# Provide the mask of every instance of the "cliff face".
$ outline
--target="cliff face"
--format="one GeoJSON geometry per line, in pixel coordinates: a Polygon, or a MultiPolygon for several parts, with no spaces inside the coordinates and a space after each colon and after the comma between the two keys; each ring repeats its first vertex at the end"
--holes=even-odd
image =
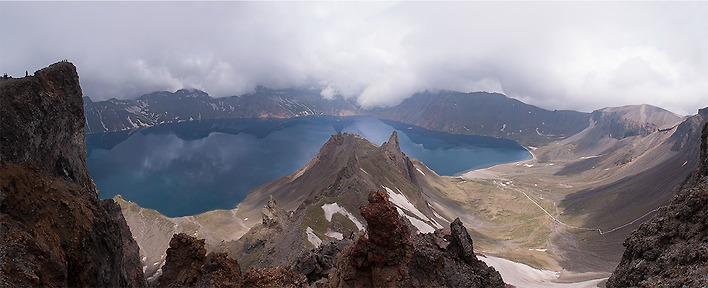
{"type": "Polygon", "coordinates": [[[607,282],[607,287],[627,287],[631,286],[650,287],[708,287],[708,123],[702,128],[700,161],[699,169],[685,181],[689,185],[684,185],[666,208],[662,209],[649,221],[643,224],[626,239],[624,244],[626,249],[619,265],[607,282]]]}
{"type": "Polygon", "coordinates": [[[139,287],[146,285],[138,257],[138,249],[117,204],[112,200],[99,201],[97,191],[86,166],[86,156],[82,94],[75,67],[69,62],[60,62],[38,71],[31,77],[0,80],[1,105],[0,138],[0,262],[0,287],[66,286],[77,287],[97,286],[102,287],[130,286],[139,287]]]}

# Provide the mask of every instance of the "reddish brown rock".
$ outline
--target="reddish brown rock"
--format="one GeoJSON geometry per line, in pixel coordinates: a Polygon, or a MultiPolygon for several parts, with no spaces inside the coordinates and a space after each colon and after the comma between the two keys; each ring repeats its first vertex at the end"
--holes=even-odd
{"type": "Polygon", "coordinates": [[[454,221],[447,233],[437,229],[436,233],[411,235],[410,224],[400,217],[395,207],[389,202],[387,194],[381,191],[374,191],[369,196],[369,204],[361,206],[361,212],[367,222],[367,234],[362,236],[350,246],[345,248],[337,262],[337,269],[330,272],[328,282],[323,286],[339,287],[505,287],[506,285],[497,271],[478,260],[474,254],[472,240],[459,219],[454,221]]]}
{"type": "Polygon", "coordinates": [[[61,62],[36,72],[35,76],[0,80],[0,240],[0,287],[142,287],[146,285],[139,259],[138,248],[117,204],[111,199],[99,201],[97,191],[86,166],[86,153],[81,89],[75,67],[70,62],[61,62]]]}
{"type": "Polygon", "coordinates": [[[245,274],[243,280],[243,287],[308,287],[307,282],[307,278],[304,276],[293,272],[290,266],[284,267],[266,268],[262,269],[250,268],[245,274]]]}

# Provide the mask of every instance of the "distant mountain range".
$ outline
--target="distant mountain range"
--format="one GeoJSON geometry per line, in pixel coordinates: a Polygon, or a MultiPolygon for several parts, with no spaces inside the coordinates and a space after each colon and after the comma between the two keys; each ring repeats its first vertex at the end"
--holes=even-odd
{"type": "Polygon", "coordinates": [[[378,118],[412,124],[433,130],[459,134],[469,134],[508,138],[524,143],[537,145],[572,135],[586,128],[591,114],[573,111],[548,111],[496,93],[479,92],[467,93],[448,91],[418,93],[393,108],[366,110],[359,107],[353,100],[336,97],[332,99],[323,99],[317,90],[307,89],[283,89],[275,90],[259,87],[255,93],[223,98],[212,98],[203,91],[182,89],[173,93],[164,91],[147,94],[135,100],[110,100],[95,102],[85,96],[86,132],[91,133],[119,131],[170,123],[208,119],[247,118],[285,118],[318,115],[344,116],[349,115],[371,115],[378,118]]]}
{"type": "Polygon", "coordinates": [[[86,116],[86,133],[121,131],[144,127],[148,127],[166,123],[173,123],[206,119],[255,118],[287,118],[314,115],[351,115],[358,114],[359,110],[352,101],[339,98],[328,100],[322,98],[317,90],[302,90],[288,89],[274,90],[258,87],[255,93],[238,96],[219,98],[213,98],[203,91],[191,89],[184,89],[173,92],[161,91],[144,95],[135,100],[122,100],[112,99],[104,101],[94,102],[88,97],[84,97],[84,112],[86,116]]]}

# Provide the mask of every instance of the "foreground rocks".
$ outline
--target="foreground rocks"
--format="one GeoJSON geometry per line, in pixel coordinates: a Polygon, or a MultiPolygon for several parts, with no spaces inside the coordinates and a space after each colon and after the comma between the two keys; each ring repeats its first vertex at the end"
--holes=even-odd
{"type": "Polygon", "coordinates": [[[482,287],[502,287],[506,286],[498,272],[481,261],[474,254],[472,241],[461,221],[457,219],[451,223],[449,230],[438,230],[434,233],[411,235],[409,223],[398,215],[397,211],[389,201],[387,194],[380,190],[370,193],[368,204],[361,207],[361,212],[367,221],[367,235],[360,237],[355,243],[344,250],[337,263],[337,269],[330,273],[328,286],[333,287],[482,287]]]}
{"type": "Polygon", "coordinates": [[[607,287],[708,287],[708,123],[703,127],[701,141],[701,157],[698,171],[688,178],[683,186],[667,207],[662,209],[649,221],[643,224],[628,237],[625,242],[626,249],[619,265],[607,282],[607,287]]]}
{"type": "Polygon", "coordinates": [[[0,236],[0,287],[146,287],[136,244],[117,204],[112,200],[98,200],[98,192],[87,170],[82,95],[75,66],[67,62],[60,62],[38,71],[32,76],[16,79],[0,79],[0,236]]]}
{"type": "Polygon", "coordinates": [[[207,287],[487,287],[506,287],[499,273],[493,268],[478,260],[473,251],[473,243],[461,221],[457,219],[452,222],[449,229],[438,230],[434,233],[412,235],[411,225],[401,216],[390,202],[386,193],[379,190],[369,194],[369,203],[359,208],[367,223],[367,233],[358,237],[353,243],[348,239],[322,245],[297,260],[294,270],[290,266],[270,268],[250,268],[241,276],[236,260],[226,257],[226,253],[205,255],[204,241],[184,234],[176,234],[170,243],[163,275],[158,280],[158,287],[180,287],[184,286],[207,287]]]}
{"type": "Polygon", "coordinates": [[[167,260],[163,269],[163,273],[158,280],[156,287],[306,287],[307,281],[305,277],[292,271],[291,267],[281,267],[262,269],[251,268],[242,275],[240,266],[235,259],[227,257],[226,253],[211,253],[207,256],[203,240],[181,233],[174,235],[170,243],[170,247],[167,251],[167,260]]]}

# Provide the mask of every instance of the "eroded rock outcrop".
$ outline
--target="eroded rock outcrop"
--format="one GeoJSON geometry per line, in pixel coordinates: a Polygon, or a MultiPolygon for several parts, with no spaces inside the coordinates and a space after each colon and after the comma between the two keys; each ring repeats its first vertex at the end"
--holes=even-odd
{"type": "Polygon", "coordinates": [[[235,259],[227,257],[227,253],[211,253],[207,256],[203,240],[182,233],[174,235],[170,243],[170,247],[167,251],[167,260],[163,269],[163,273],[158,280],[156,287],[304,287],[307,283],[307,279],[303,276],[292,271],[291,267],[280,267],[261,269],[251,268],[242,275],[240,266],[235,259]]]}
{"type": "Polygon", "coordinates": [[[204,241],[182,233],[174,235],[170,242],[170,247],[167,251],[166,262],[163,268],[163,273],[158,280],[157,287],[238,287],[240,283],[241,269],[236,260],[227,257],[225,253],[210,253],[207,257],[204,241]]]}
{"type": "Polygon", "coordinates": [[[361,211],[367,222],[367,235],[359,238],[355,243],[344,250],[337,263],[337,269],[330,273],[327,285],[331,287],[506,287],[498,272],[476,258],[473,251],[473,243],[461,221],[457,219],[451,223],[449,230],[438,230],[434,233],[410,235],[410,224],[400,217],[397,211],[389,201],[387,194],[381,191],[375,191],[370,194],[368,204],[361,207],[361,211]]]}
{"type": "Polygon", "coordinates": [[[75,66],[68,62],[60,62],[38,71],[33,76],[17,79],[0,79],[1,106],[0,121],[0,251],[0,287],[36,287],[40,286],[59,287],[141,287],[146,285],[138,256],[138,248],[116,203],[111,199],[99,201],[97,190],[91,179],[85,162],[86,156],[82,95],[75,66]]]}
{"type": "Polygon", "coordinates": [[[607,283],[607,287],[708,287],[708,281],[708,123],[702,128],[700,163],[698,171],[691,176],[685,183],[694,183],[681,189],[668,206],[662,209],[649,221],[643,224],[626,239],[624,244],[626,248],[621,261],[607,283]]]}
{"type": "Polygon", "coordinates": [[[473,242],[459,218],[451,222],[450,229],[438,230],[434,233],[415,235],[414,240],[414,250],[409,265],[409,273],[415,276],[410,279],[410,287],[430,287],[435,286],[458,287],[506,287],[500,274],[493,268],[478,260],[473,250],[473,242]]]}
{"type": "Polygon", "coordinates": [[[410,227],[403,222],[395,208],[388,200],[388,196],[385,192],[378,190],[369,195],[369,204],[365,205],[360,208],[362,216],[367,220],[367,234],[357,239],[352,246],[346,247],[337,263],[338,271],[331,273],[329,278],[332,287],[406,287],[410,277],[407,266],[413,251],[410,235],[410,227]]]}

